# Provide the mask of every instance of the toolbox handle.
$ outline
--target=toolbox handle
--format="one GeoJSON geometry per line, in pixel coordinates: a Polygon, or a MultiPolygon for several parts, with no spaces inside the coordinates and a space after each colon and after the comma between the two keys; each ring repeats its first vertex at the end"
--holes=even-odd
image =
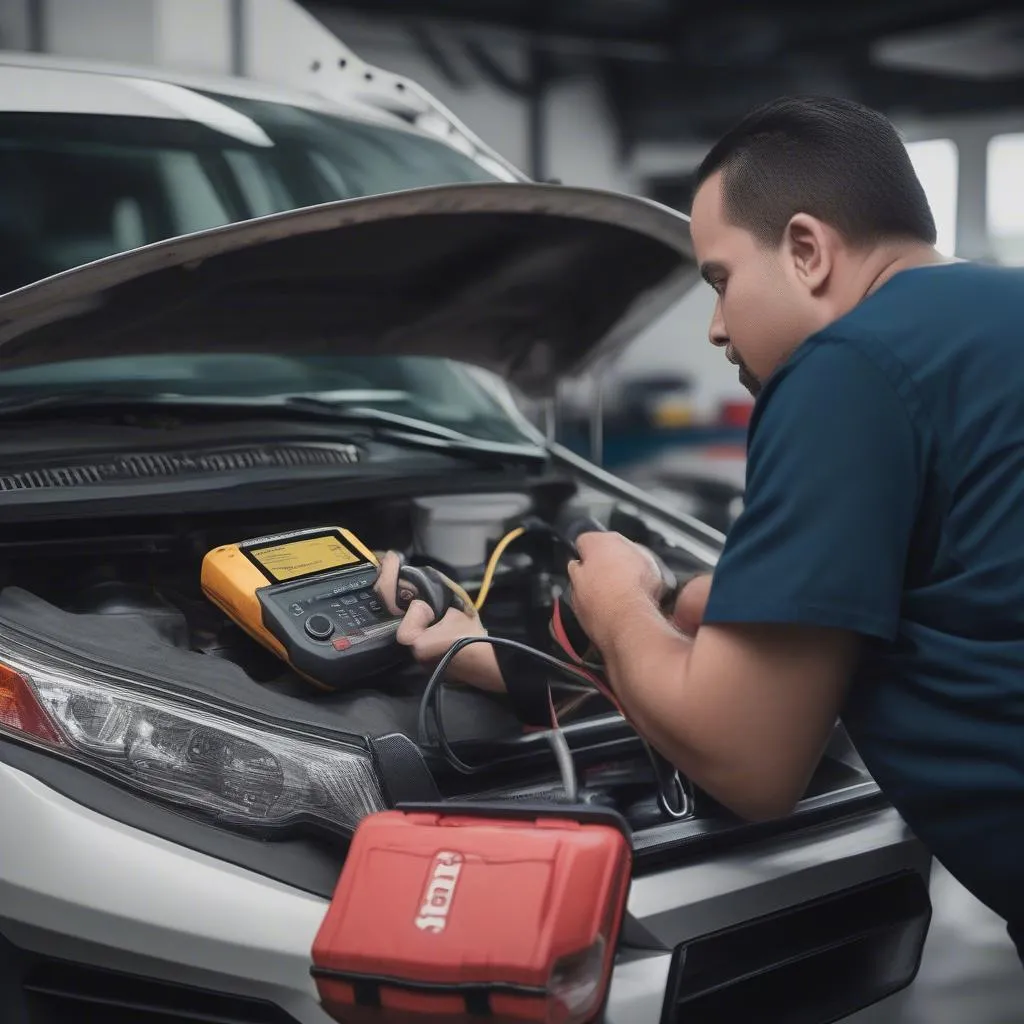
{"type": "Polygon", "coordinates": [[[518,801],[475,801],[452,800],[440,802],[403,802],[396,805],[396,810],[412,814],[436,814],[448,816],[484,817],[510,821],[561,820],[575,822],[584,825],[602,825],[616,829],[632,844],[632,832],[624,817],[614,810],[585,804],[518,801]]]}

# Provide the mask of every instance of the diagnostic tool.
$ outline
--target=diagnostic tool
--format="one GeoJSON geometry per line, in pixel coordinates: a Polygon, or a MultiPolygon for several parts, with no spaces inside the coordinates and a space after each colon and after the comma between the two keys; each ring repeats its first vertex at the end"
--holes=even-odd
{"type": "MultiPolygon", "coordinates": [[[[348,530],[334,526],[271,535],[220,546],[207,554],[202,562],[201,583],[205,595],[251,636],[280,657],[299,674],[324,689],[338,690],[400,663],[409,655],[395,640],[402,615],[393,615],[374,590],[380,566],[376,555],[348,530]]],[[[427,602],[438,617],[459,601],[439,573],[403,564],[399,573],[399,607],[415,597],[427,602]]]]}

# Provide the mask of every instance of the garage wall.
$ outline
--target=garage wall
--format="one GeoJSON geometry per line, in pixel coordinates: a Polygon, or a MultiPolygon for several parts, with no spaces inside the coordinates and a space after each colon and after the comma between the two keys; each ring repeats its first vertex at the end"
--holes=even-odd
{"type": "Polygon", "coordinates": [[[0,0],[0,49],[21,51],[34,49],[32,17],[33,13],[29,0],[0,0]]]}
{"type": "MultiPolygon", "coordinates": [[[[413,79],[453,110],[467,125],[519,167],[530,170],[529,127],[526,103],[519,97],[486,80],[464,51],[464,32],[441,25],[430,30],[430,42],[458,82],[452,81],[420,47],[408,26],[399,21],[363,18],[330,12],[322,16],[322,24],[368,62],[413,79]]],[[[628,190],[634,185],[626,168],[617,160],[612,125],[596,82],[582,74],[574,79],[561,82],[552,87],[545,109],[547,175],[573,185],[628,190]]],[[[489,53],[507,74],[518,80],[526,79],[527,54],[524,42],[513,34],[493,32],[474,36],[485,40],[489,53]]],[[[257,25],[284,27],[286,4],[275,4],[260,15],[257,25]]],[[[269,53],[259,64],[264,73],[273,73],[274,55],[269,53]]],[[[259,5],[262,0],[250,0],[250,4],[259,5]]]]}
{"type": "Polygon", "coordinates": [[[44,46],[48,52],[73,55],[91,59],[109,59],[132,63],[153,63],[157,56],[155,42],[155,4],[147,2],[139,3],[134,0],[45,0],[40,9],[44,46]]]}
{"type": "MultiPolygon", "coordinates": [[[[213,73],[231,73],[233,52],[230,0],[155,0],[152,5],[155,63],[184,70],[213,73]]],[[[132,0],[139,7],[147,4],[132,0]]]]}

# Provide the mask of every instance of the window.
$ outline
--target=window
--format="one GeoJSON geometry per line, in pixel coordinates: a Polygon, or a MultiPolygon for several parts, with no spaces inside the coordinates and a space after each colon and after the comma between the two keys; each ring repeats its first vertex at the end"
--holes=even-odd
{"type": "Polygon", "coordinates": [[[999,262],[1010,265],[1024,265],[1024,194],[1020,185],[1024,172],[1024,133],[997,136],[991,139],[988,146],[987,165],[987,227],[993,254],[999,262]]]}
{"type": "Polygon", "coordinates": [[[249,142],[198,121],[65,113],[3,113],[0,122],[0,293],[81,264],[166,238],[304,206],[431,185],[495,180],[489,170],[439,141],[402,129],[384,127],[289,105],[211,95],[207,97],[229,113],[243,116],[264,141],[249,142]]]}
{"type": "MultiPolygon", "coordinates": [[[[0,113],[0,293],[81,264],[174,236],[319,203],[422,186],[496,180],[488,169],[439,141],[411,132],[286,105],[219,96],[210,98],[254,122],[254,142],[199,121],[67,113],[0,113]]],[[[496,441],[523,442],[523,426],[468,367],[442,359],[384,356],[305,357],[282,353],[168,354],[103,358],[48,364],[0,373],[0,399],[35,392],[89,388],[122,395],[166,393],[251,399],[293,392],[323,392],[336,405],[371,405],[496,441]]]]}
{"type": "Polygon", "coordinates": [[[959,153],[956,145],[951,139],[931,139],[907,144],[907,149],[915,170],[927,196],[937,228],[937,248],[943,255],[954,256],[956,249],[956,232],[959,153]]]}

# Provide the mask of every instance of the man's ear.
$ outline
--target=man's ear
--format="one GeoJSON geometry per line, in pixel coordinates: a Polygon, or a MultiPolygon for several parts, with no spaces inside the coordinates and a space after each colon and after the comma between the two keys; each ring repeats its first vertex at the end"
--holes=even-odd
{"type": "Polygon", "coordinates": [[[782,243],[783,251],[797,279],[812,293],[818,293],[827,282],[834,265],[834,246],[830,231],[820,220],[804,213],[798,213],[791,218],[786,227],[782,243]]]}

